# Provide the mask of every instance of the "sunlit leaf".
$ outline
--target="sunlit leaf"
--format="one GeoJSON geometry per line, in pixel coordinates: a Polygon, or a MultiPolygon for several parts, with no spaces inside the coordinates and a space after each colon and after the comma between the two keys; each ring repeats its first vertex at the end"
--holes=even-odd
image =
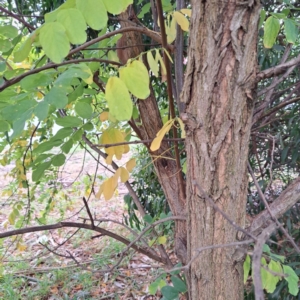
{"type": "Polygon", "coordinates": [[[0,26],[0,35],[2,35],[8,38],[14,39],[12,38],[15,38],[18,34],[18,29],[15,27],[11,25],[2,25],[4,26],[0,26]]]}
{"type": "Polygon", "coordinates": [[[127,181],[128,181],[129,177],[129,174],[128,169],[127,171],[124,167],[120,167],[121,172],[120,177],[121,178],[121,182],[124,183],[127,181]]]}
{"type": "Polygon", "coordinates": [[[186,15],[190,17],[191,17],[191,9],[188,9],[184,8],[186,9],[182,9],[179,11],[186,15]]]}
{"type": "Polygon", "coordinates": [[[173,14],[173,16],[183,31],[189,31],[189,22],[187,18],[181,13],[177,11],[176,10],[173,14]]]}
{"type": "Polygon", "coordinates": [[[42,27],[40,31],[39,39],[42,46],[46,54],[52,61],[56,63],[60,63],[67,55],[70,49],[70,46],[65,27],[61,24],[57,22],[52,22],[48,23],[45,23],[42,27]]]}
{"type": "Polygon", "coordinates": [[[118,0],[103,0],[104,6],[105,4],[106,9],[109,13],[117,15],[121,13],[124,9],[124,5],[122,1],[118,0]]]}
{"type": "Polygon", "coordinates": [[[136,165],[136,162],[135,158],[133,158],[129,160],[126,164],[126,168],[130,173],[136,165]]]}
{"type": "Polygon", "coordinates": [[[266,20],[264,28],[264,36],[263,41],[265,49],[266,48],[272,48],[276,40],[278,33],[280,29],[280,24],[278,19],[272,16],[271,16],[266,20]]]}
{"type": "Polygon", "coordinates": [[[158,237],[157,241],[159,245],[160,244],[165,244],[167,240],[166,236],[162,236],[158,237]]]}
{"type": "Polygon", "coordinates": [[[107,11],[105,6],[102,0],[76,0],[76,5],[83,15],[87,23],[92,29],[99,30],[106,26],[108,20],[107,11]]]}
{"type": "Polygon", "coordinates": [[[152,53],[153,52],[149,51],[147,53],[147,60],[151,70],[156,77],[158,77],[159,68],[158,64],[153,57],[152,53]]]}
{"type": "Polygon", "coordinates": [[[167,132],[171,129],[172,125],[173,125],[174,119],[172,119],[170,120],[164,124],[164,125],[157,134],[155,139],[152,142],[150,147],[151,151],[155,151],[159,149],[161,144],[162,140],[167,132]]]}
{"type": "Polygon", "coordinates": [[[68,36],[70,43],[75,44],[81,44],[85,42],[87,38],[86,31],[85,33],[86,27],[86,23],[84,18],[82,14],[78,9],[74,8],[69,8],[71,9],[65,9],[60,11],[57,15],[57,21],[59,22],[65,27],[67,36],[68,36]]]}
{"type": "Polygon", "coordinates": [[[135,96],[140,99],[145,99],[150,95],[149,82],[149,76],[148,71],[144,64],[141,62],[136,60],[132,62],[128,65],[127,66],[120,69],[120,77],[122,81],[126,84],[126,86],[131,93],[135,96]]]}
{"type": "Polygon", "coordinates": [[[122,121],[129,120],[132,115],[133,105],[127,88],[125,84],[122,80],[117,77],[110,77],[106,86],[105,97],[108,103],[109,111],[117,120],[122,121]]]}
{"type": "Polygon", "coordinates": [[[245,284],[247,280],[249,275],[250,268],[251,262],[250,257],[251,256],[247,255],[243,265],[244,273],[244,282],[245,284]]]}

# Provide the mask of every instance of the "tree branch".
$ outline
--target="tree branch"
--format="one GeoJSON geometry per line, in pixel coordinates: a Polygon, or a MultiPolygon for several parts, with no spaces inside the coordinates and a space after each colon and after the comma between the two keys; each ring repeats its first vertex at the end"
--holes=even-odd
{"type": "Polygon", "coordinates": [[[1,85],[0,86],[0,92],[7,88],[8,87],[19,82],[24,78],[30,75],[36,74],[40,72],[48,69],[55,68],[66,65],[71,64],[77,64],[83,62],[95,62],[111,64],[122,66],[122,64],[118,63],[119,62],[109,60],[93,58],[90,58],[86,59],[74,59],[70,60],[60,63],[51,63],[47,64],[44,66],[39,68],[33,69],[9,80],[5,80],[3,84],[1,85]]]}
{"type": "MultiPolygon", "coordinates": [[[[57,229],[67,227],[78,228],[90,230],[98,232],[102,234],[110,237],[126,245],[132,244],[131,242],[123,237],[116,234],[100,227],[91,225],[82,223],[70,222],[62,222],[50,225],[36,226],[18,229],[13,230],[4,232],[5,233],[0,233],[0,239],[16,235],[20,235],[26,233],[38,232],[40,231],[57,229]]],[[[149,257],[158,262],[166,264],[166,260],[164,258],[154,255],[150,252],[134,244],[133,243],[130,247],[136,251],[145,255],[149,257]]]]}
{"type": "Polygon", "coordinates": [[[258,73],[256,79],[257,83],[258,82],[264,79],[273,77],[274,76],[279,75],[285,72],[287,69],[300,63],[300,55],[298,55],[298,56],[285,63],[277,65],[277,66],[267,69],[258,73]]]}
{"type": "Polygon", "coordinates": [[[5,13],[9,16],[17,20],[27,27],[27,28],[31,30],[35,30],[36,28],[32,26],[32,25],[28,23],[20,17],[17,15],[13,13],[1,6],[0,7],[0,11],[4,12],[5,13]]]}
{"type": "MultiPolygon", "coordinates": [[[[288,210],[300,200],[300,176],[290,184],[288,186],[274,201],[269,207],[274,217],[278,218],[284,214],[288,210]]],[[[265,227],[269,225],[271,221],[271,217],[268,211],[264,210],[254,218],[248,230],[253,234],[257,236],[265,227]]]]}

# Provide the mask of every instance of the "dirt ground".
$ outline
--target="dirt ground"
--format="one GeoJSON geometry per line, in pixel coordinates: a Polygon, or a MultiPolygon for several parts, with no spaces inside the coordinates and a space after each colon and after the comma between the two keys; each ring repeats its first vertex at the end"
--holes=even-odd
{"type": "MultiPolygon", "coordinates": [[[[161,298],[148,298],[148,287],[152,272],[158,265],[142,254],[131,254],[130,259],[124,260],[118,269],[118,275],[106,274],[103,278],[103,273],[96,271],[92,265],[96,257],[101,260],[101,254],[116,262],[120,251],[125,247],[107,238],[91,238],[97,234],[81,230],[71,237],[77,230],[71,228],[43,232],[26,233],[21,237],[5,239],[5,250],[2,257],[5,273],[14,274],[18,276],[33,276],[38,273],[46,273],[59,268],[71,268],[76,265],[81,266],[83,270],[93,272],[99,281],[96,287],[96,296],[88,299],[116,299],[114,293],[118,294],[120,299],[157,299],[161,298]],[[12,261],[18,262],[24,260],[27,264],[27,269],[18,269],[18,271],[11,271],[10,266],[12,261]],[[135,287],[131,287],[133,280],[135,287]],[[110,294],[112,297],[103,297],[110,294]]],[[[68,160],[64,167],[60,171],[57,183],[63,188],[52,202],[52,209],[46,223],[55,223],[61,221],[83,222],[88,216],[82,200],[83,195],[87,198],[90,190],[86,189],[96,173],[98,177],[95,184],[95,191],[97,193],[101,180],[112,175],[105,167],[105,161],[101,160],[102,166],[96,163],[94,159],[87,154],[86,158],[83,151],[76,151],[68,160]]],[[[88,201],[91,212],[95,219],[108,219],[123,223],[123,215],[126,211],[123,198],[127,191],[125,185],[120,183],[112,200],[105,201],[103,197],[96,199],[93,193],[88,201]]],[[[9,186],[13,179],[7,175],[15,166],[12,164],[6,167],[0,166],[0,193],[1,197],[0,224],[0,233],[15,228],[7,223],[8,216],[11,212],[11,204],[18,200],[18,194],[17,190],[13,195],[7,195],[3,193],[9,186]]],[[[50,183],[36,190],[36,199],[30,204],[34,215],[28,226],[39,225],[37,219],[41,217],[41,213],[45,207],[45,201],[41,202],[37,200],[54,182],[50,183]]],[[[111,221],[101,223],[102,227],[126,237],[130,237],[130,232],[125,228],[111,221]]],[[[133,156],[129,153],[116,163],[120,165],[125,163],[133,156]]],[[[63,299],[51,296],[59,294],[59,288],[57,292],[45,299],[63,299]]],[[[112,266],[111,260],[107,265],[103,266],[104,269],[112,266]]],[[[21,214],[25,214],[26,210],[22,209],[21,214]]],[[[47,199],[51,196],[48,190],[47,199]]]]}

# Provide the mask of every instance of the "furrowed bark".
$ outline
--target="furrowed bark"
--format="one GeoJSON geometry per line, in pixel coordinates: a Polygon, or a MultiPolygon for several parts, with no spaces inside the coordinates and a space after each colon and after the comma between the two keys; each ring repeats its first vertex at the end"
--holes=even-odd
{"type": "MultiPolygon", "coordinates": [[[[215,202],[218,207],[223,211],[239,226],[245,228],[245,213],[248,177],[247,176],[247,158],[256,85],[255,81],[257,66],[256,53],[258,20],[259,16],[259,3],[255,1],[205,1],[193,0],[192,5],[192,11],[189,48],[189,58],[181,100],[187,105],[186,113],[181,115],[186,124],[187,130],[186,146],[187,152],[187,202],[188,220],[187,224],[188,232],[188,259],[191,259],[199,248],[216,244],[228,244],[236,241],[236,230],[217,212],[208,204],[204,198],[199,198],[192,183],[194,179],[201,187],[215,202]]],[[[202,253],[201,258],[194,261],[190,268],[188,276],[190,299],[243,299],[243,270],[241,261],[236,261],[235,249],[231,248],[209,250],[202,253]]]]}

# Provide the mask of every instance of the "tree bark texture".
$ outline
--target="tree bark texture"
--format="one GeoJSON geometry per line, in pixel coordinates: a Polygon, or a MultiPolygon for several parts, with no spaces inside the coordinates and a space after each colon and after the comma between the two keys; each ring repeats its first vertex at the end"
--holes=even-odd
{"type": "MultiPolygon", "coordinates": [[[[196,181],[209,197],[239,226],[244,227],[248,178],[247,173],[247,156],[256,86],[255,81],[257,70],[257,33],[260,5],[258,1],[239,1],[235,0],[219,1],[192,0],[192,9],[188,62],[181,99],[187,106],[182,118],[186,124],[187,136],[186,140],[187,166],[188,260],[195,256],[199,248],[211,245],[232,243],[237,240],[237,231],[221,215],[212,208],[198,192],[192,181],[196,181]]],[[[214,250],[204,250],[191,265],[188,276],[190,299],[214,299],[224,300],[243,299],[243,270],[242,261],[237,261],[234,248],[222,248],[214,250]]]]}

